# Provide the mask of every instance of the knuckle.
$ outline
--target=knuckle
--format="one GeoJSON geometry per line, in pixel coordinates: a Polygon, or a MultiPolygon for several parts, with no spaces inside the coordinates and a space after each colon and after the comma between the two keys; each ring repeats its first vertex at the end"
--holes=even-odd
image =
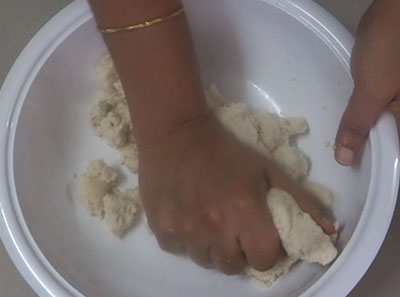
{"type": "Polygon", "coordinates": [[[207,223],[207,225],[217,226],[221,224],[221,222],[222,222],[220,213],[211,211],[203,216],[203,220],[207,223]]]}
{"type": "Polygon", "coordinates": [[[369,131],[369,127],[363,125],[357,122],[352,119],[353,120],[347,120],[342,123],[340,132],[338,136],[339,139],[342,138],[344,139],[348,137],[352,137],[357,136],[361,138],[364,138],[368,135],[369,131]]]}
{"type": "Polygon", "coordinates": [[[158,243],[161,249],[167,252],[171,252],[175,251],[173,242],[170,241],[163,238],[157,237],[158,241],[158,243]]]}
{"type": "Polygon", "coordinates": [[[277,259],[270,258],[272,259],[263,259],[259,261],[252,264],[252,265],[256,270],[261,271],[265,271],[269,270],[274,267],[277,261],[277,259]]]}

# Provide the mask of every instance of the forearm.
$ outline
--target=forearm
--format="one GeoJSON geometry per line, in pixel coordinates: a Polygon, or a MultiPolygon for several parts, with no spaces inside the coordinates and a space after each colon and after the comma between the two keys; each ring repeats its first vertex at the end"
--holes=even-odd
{"type": "MultiPolygon", "coordinates": [[[[127,98],[133,121],[134,130],[139,146],[148,144],[158,137],[169,133],[182,123],[204,116],[208,112],[203,97],[202,88],[189,29],[184,14],[175,18],[147,28],[123,33],[104,34],[105,41],[117,67],[127,98]]],[[[91,4],[99,26],[104,28],[123,27],[167,15],[180,7],[180,0],[119,0],[115,1],[103,0],[91,0],[91,4]]]]}
{"type": "MultiPolygon", "coordinates": [[[[366,12],[363,17],[360,23],[359,27],[358,34],[361,34],[365,31],[370,29],[385,32],[388,34],[395,34],[399,31],[400,25],[400,1],[396,0],[375,0],[366,12]]],[[[386,36],[382,36],[383,38],[386,36]]]]}

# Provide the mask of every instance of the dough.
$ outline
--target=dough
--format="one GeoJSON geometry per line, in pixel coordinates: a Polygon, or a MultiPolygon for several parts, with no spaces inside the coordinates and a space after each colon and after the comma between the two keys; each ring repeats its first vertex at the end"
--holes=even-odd
{"type": "Polygon", "coordinates": [[[228,104],[229,102],[220,94],[215,85],[211,85],[205,89],[204,92],[207,103],[209,107],[213,110],[218,109],[216,108],[221,107],[228,104]]]}
{"type": "Polygon", "coordinates": [[[103,218],[104,214],[103,205],[103,197],[111,190],[115,183],[117,175],[115,171],[111,168],[107,166],[103,160],[95,160],[87,164],[86,171],[83,175],[79,177],[78,182],[78,194],[81,201],[83,205],[92,216],[103,218]]]}
{"type": "Polygon", "coordinates": [[[277,264],[271,269],[265,272],[260,272],[250,267],[246,268],[246,273],[253,278],[253,280],[265,286],[270,286],[280,276],[289,272],[291,266],[299,260],[302,260],[311,263],[318,263],[322,265],[326,265],[333,261],[337,255],[337,250],[334,245],[336,239],[326,235],[323,231],[312,219],[309,214],[303,213],[293,198],[287,193],[278,189],[271,189],[267,195],[267,203],[273,219],[274,224],[276,227],[287,255],[279,260],[277,264]]]}
{"type": "Polygon", "coordinates": [[[258,131],[257,124],[254,118],[249,111],[246,105],[241,103],[232,103],[227,105],[222,106],[215,109],[215,112],[218,118],[227,130],[228,130],[240,140],[246,144],[254,148],[258,147],[258,131]]]}
{"type": "Polygon", "coordinates": [[[255,117],[260,127],[260,140],[271,153],[277,148],[282,145],[289,143],[289,134],[286,127],[284,120],[273,114],[263,113],[256,113],[255,117]]]}
{"type": "Polygon", "coordinates": [[[118,188],[114,188],[112,192],[105,195],[103,198],[105,216],[104,218],[106,222],[115,236],[122,237],[133,224],[137,213],[140,209],[139,200],[139,194],[138,189],[130,189],[123,191],[119,190],[118,188]]]}
{"type": "Polygon", "coordinates": [[[110,91],[105,93],[103,97],[92,109],[89,115],[89,120],[94,133],[99,137],[104,138],[111,147],[120,148],[126,144],[131,128],[131,122],[127,105],[125,98],[120,96],[120,94],[114,91],[110,91]]]}
{"type": "Polygon", "coordinates": [[[117,173],[102,160],[94,160],[88,164],[85,172],[78,178],[78,195],[83,205],[90,215],[103,219],[103,217],[115,236],[122,237],[133,224],[137,213],[141,209],[140,205],[138,188],[121,191],[116,185],[117,173]]]}
{"type": "Polygon", "coordinates": [[[291,117],[293,118],[288,118],[284,119],[284,122],[286,126],[286,130],[289,134],[290,135],[296,135],[305,133],[308,129],[308,125],[307,121],[303,118],[291,117]]]}
{"type": "Polygon", "coordinates": [[[292,256],[311,263],[318,263],[324,265],[328,264],[337,256],[337,251],[332,242],[329,236],[325,234],[321,228],[314,222],[310,215],[303,212],[292,197],[287,193],[278,189],[272,189],[268,192],[267,199],[267,203],[269,208],[275,225],[282,241],[284,248],[289,256],[292,256]]]}
{"type": "Polygon", "coordinates": [[[99,81],[104,88],[109,88],[113,87],[114,83],[119,80],[119,78],[116,69],[110,56],[111,55],[103,55],[99,60],[96,66],[96,73],[98,81],[99,81]]]}
{"type": "Polygon", "coordinates": [[[278,260],[274,267],[266,271],[261,272],[256,270],[250,266],[246,267],[245,272],[248,276],[250,276],[252,281],[261,286],[270,287],[279,277],[288,273],[292,267],[299,259],[295,257],[286,256],[278,260]]]}
{"type": "Polygon", "coordinates": [[[123,165],[128,168],[129,171],[135,174],[138,172],[138,167],[139,163],[138,158],[138,149],[136,143],[127,143],[120,151],[120,161],[121,165],[123,165]]]}
{"type": "Polygon", "coordinates": [[[307,159],[301,151],[297,148],[292,146],[286,145],[282,145],[275,150],[272,155],[274,161],[290,176],[295,180],[299,180],[307,176],[309,171],[309,164],[307,159]]]}
{"type": "MultiPolygon", "coordinates": [[[[308,129],[307,121],[303,118],[282,118],[274,114],[263,112],[253,112],[245,104],[229,102],[220,94],[215,86],[212,85],[204,91],[207,102],[225,128],[241,141],[276,161],[291,177],[299,181],[327,207],[331,207],[333,197],[329,190],[321,185],[303,180],[308,176],[309,162],[303,153],[296,147],[291,145],[291,136],[305,133],[308,129]]],[[[246,267],[246,272],[254,281],[269,286],[280,276],[289,272],[291,266],[299,260],[326,265],[335,259],[337,251],[334,245],[336,235],[329,237],[322,230],[311,218],[308,214],[304,213],[289,194],[279,189],[271,189],[267,194],[266,199],[274,222],[288,256],[281,258],[273,268],[265,272],[260,272],[250,267],[246,267]]],[[[96,135],[105,139],[109,145],[120,150],[120,162],[133,173],[137,173],[138,167],[138,151],[132,128],[127,104],[122,86],[110,58],[106,56],[100,59],[97,69],[97,76],[106,90],[103,97],[92,110],[89,116],[90,123],[96,135]]],[[[122,236],[133,224],[140,207],[137,189],[121,191],[115,185],[116,174],[102,162],[96,165],[102,173],[94,174],[99,178],[94,178],[89,171],[82,176],[79,181],[79,193],[84,204],[91,214],[105,219],[115,236],[122,236]]]]}

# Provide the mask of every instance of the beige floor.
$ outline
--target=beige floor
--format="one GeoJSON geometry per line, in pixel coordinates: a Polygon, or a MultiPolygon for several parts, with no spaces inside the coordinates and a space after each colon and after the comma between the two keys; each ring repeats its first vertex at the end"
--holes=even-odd
{"type": "MultiPolygon", "coordinates": [[[[38,29],[52,16],[71,1],[67,0],[0,0],[0,84],[2,83],[9,69],[21,50],[38,29]]],[[[367,274],[349,296],[354,297],[391,297],[400,296],[400,207],[398,207],[390,230],[382,249],[367,274]]],[[[36,296],[15,269],[0,242],[0,297],[32,297],[36,296]]],[[[341,21],[350,31],[354,33],[359,19],[363,12],[373,0],[316,0],[341,21]]]]}

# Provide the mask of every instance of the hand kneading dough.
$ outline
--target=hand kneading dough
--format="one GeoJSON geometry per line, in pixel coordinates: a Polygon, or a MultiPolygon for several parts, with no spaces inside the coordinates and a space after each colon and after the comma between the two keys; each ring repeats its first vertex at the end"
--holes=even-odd
{"type": "Polygon", "coordinates": [[[140,209],[139,204],[139,193],[137,188],[133,190],[131,189],[123,191],[123,192],[116,188],[114,188],[112,192],[108,194],[106,194],[103,198],[105,216],[104,218],[114,235],[119,237],[123,236],[126,231],[133,225],[136,214],[140,209]]]}
{"type": "MultiPolygon", "coordinates": [[[[302,182],[308,190],[316,195],[322,201],[323,205],[328,206],[332,205],[332,194],[322,186],[304,181],[308,174],[309,168],[308,160],[299,149],[291,145],[290,138],[294,135],[305,133],[308,128],[307,121],[303,118],[282,118],[274,114],[251,111],[245,104],[229,102],[219,93],[216,87],[212,85],[204,91],[208,105],[214,112],[225,128],[243,142],[276,161],[283,170],[293,178],[302,182]]],[[[259,283],[269,286],[281,275],[288,273],[292,265],[299,260],[326,265],[335,259],[337,251],[330,237],[325,234],[309,215],[301,211],[293,198],[283,190],[271,189],[267,195],[267,203],[276,227],[288,256],[281,258],[273,268],[265,272],[260,272],[250,267],[246,268],[246,273],[259,283]]],[[[136,143],[133,133],[127,105],[121,83],[109,56],[105,56],[99,62],[97,69],[97,75],[102,84],[107,90],[104,96],[93,109],[89,117],[91,125],[96,135],[105,139],[109,145],[120,150],[120,162],[133,173],[137,173],[138,165],[138,152],[136,143]]],[[[82,201],[91,214],[101,217],[105,216],[106,221],[115,235],[120,236],[126,232],[132,225],[139,207],[138,190],[129,190],[122,192],[114,186],[116,174],[101,161],[95,161],[88,165],[88,171],[79,179],[79,193],[82,201]],[[94,173],[97,169],[101,173],[94,173]]]]}
{"type": "Polygon", "coordinates": [[[86,171],[78,180],[78,194],[82,203],[89,213],[93,216],[103,218],[104,214],[103,207],[103,201],[102,199],[105,194],[109,192],[114,185],[117,176],[116,172],[105,164],[103,160],[97,160],[90,162],[87,166],[86,171]]]}
{"type": "Polygon", "coordinates": [[[302,260],[311,263],[318,263],[322,265],[326,265],[333,261],[337,255],[337,251],[331,238],[323,232],[323,231],[312,219],[309,214],[303,213],[293,198],[287,193],[278,189],[271,189],[267,195],[267,203],[273,219],[274,224],[276,227],[287,255],[279,260],[277,264],[271,269],[265,272],[260,272],[248,267],[245,272],[252,277],[255,282],[269,286],[280,276],[289,272],[291,266],[299,260],[302,260]]]}
{"type": "Polygon", "coordinates": [[[89,214],[104,219],[114,234],[119,237],[123,236],[126,232],[133,224],[137,212],[140,208],[139,194],[138,189],[129,189],[122,192],[115,185],[117,174],[113,169],[106,165],[103,160],[95,160],[90,162],[87,166],[86,172],[82,174],[78,180],[78,193],[79,197],[89,214]]]}

